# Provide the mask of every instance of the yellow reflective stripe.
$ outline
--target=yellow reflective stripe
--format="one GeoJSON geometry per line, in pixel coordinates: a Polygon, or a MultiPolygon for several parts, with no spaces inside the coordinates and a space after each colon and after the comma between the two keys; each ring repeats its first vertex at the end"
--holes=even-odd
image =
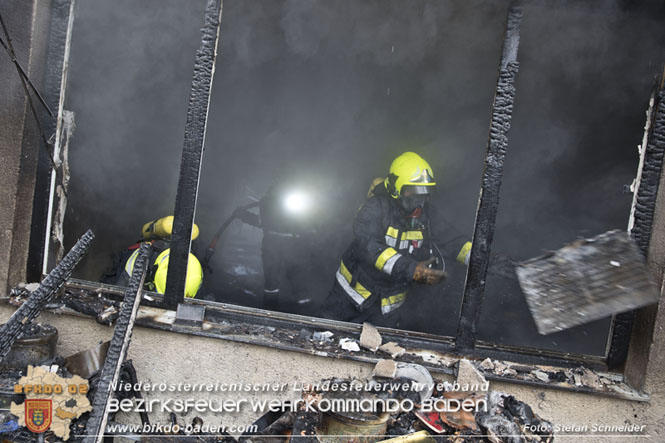
{"type": "Polygon", "coordinates": [[[406,292],[398,294],[388,297],[382,298],[381,303],[381,308],[382,314],[386,314],[400,307],[404,303],[406,295],[406,292]]]}
{"type": "Polygon", "coordinates": [[[340,266],[340,271],[342,275],[347,281],[349,283],[351,282],[352,278],[352,277],[350,273],[343,262],[342,260],[340,266]]]}
{"type": "Polygon", "coordinates": [[[131,277],[133,270],[134,265],[137,258],[139,249],[136,249],[130,256],[127,261],[125,267],[125,272],[131,277]]]}
{"type": "Polygon", "coordinates": [[[407,231],[402,233],[401,240],[421,240],[423,239],[423,235],[422,231],[407,231]]]}
{"type": "Polygon", "coordinates": [[[396,239],[398,236],[398,229],[397,229],[393,227],[388,227],[386,234],[388,236],[392,237],[396,239]]]}
{"type": "Polygon", "coordinates": [[[406,294],[407,293],[401,293],[395,295],[383,298],[381,302],[381,306],[383,307],[395,304],[404,301],[406,294]]]}
{"type": "Polygon", "coordinates": [[[354,287],[355,290],[365,299],[369,298],[371,294],[371,292],[364,287],[364,286],[357,282],[354,287]]]}
{"type": "Polygon", "coordinates": [[[397,251],[391,247],[386,249],[380,254],[375,263],[375,266],[378,270],[383,271],[384,266],[388,260],[396,254],[397,254],[397,251]]]}
{"type": "Polygon", "coordinates": [[[350,285],[352,278],[351,274],[342,261],[339,269],[336,275],[337,280],[348,295],[360,306],[365,300],[371,296],[371,292],[361,284],[357,282],[352,289],[351,285],[350,285]]]}
{"type": "Polygon", "coordinates": [[[472,247],[472,243],[470,242],[466,242],[463,246],[459,252],[458,256],[456,258],[457,261],[463,264],[468,264],[468,258],[472,247]]]}

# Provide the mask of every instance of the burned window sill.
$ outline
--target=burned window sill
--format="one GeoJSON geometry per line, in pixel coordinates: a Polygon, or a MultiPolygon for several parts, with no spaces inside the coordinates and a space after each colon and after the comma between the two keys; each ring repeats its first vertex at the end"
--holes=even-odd
{"type": "MultiPolygon", "coordinates": [[[[361,348],[357,352],[341,348],[340,339],[359,341],[362,325],[211,302],[187,299],[186,304],[205,307],[205,317],[199,325],[176,323],[176,311],[159,308],[162,296],[154,293],[144,293],[144,305],[140,307],[136,322],[140,326],[167,331],[220,339],[325,357],[341,358],[373,364],[382,359],[390,359],[391,355],[380,350],[375,352],[361,348]],[[325,331],[332,332],[332,338],[317,340],[313,335],[325,331]]],[[[636,401],[649,401],[649,396],[626,385],[622,374],[604,371],[601,359],[584,356],[570,355],[568,360],[544,351],[535,353],[516,349],[480,344],[472,355],[466,355],[488,380],[521,384],[537,387],[614,397],[636,401]]],[[[392,342],[405,349],[401,355],[393,355],[395,361],[420,364],[433,373],[456,375],[457,363],[462,356],[455,353],[452,339],[417,332],[378,328],[384,343],[392,342]]],[[[102,295],[110,304],[117,303],[124,288],[79,280],[70,279],[65,286],[65,296],[80,300],[79,307],[87,300],[102,309],[106,306],[98,301],[102,295]]],[[[87,310],[52,303],[48,308],[51,312],[95,318],[101,323],[99,316],[87,310]]]]}

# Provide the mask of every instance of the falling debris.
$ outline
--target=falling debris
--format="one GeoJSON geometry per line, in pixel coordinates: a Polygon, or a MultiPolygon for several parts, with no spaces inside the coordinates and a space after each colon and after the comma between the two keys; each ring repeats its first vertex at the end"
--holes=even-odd
{"type": "Polygon", "coordinates": [[[373,371],[373,376],[380,377],[391,378],[395,378],[397,370],[397,363],[393,360],[387,360],[383,359],[378,361],[373,371]]]}
{"type": "Polygon", "coordinates": [[[539,333],[548,334],[658,302],[658,292],[645,265],[643,256],[634,240],[624,231],[614,230],[589,239],[579,240],[548,255],[532,259],[518,266],[517,274],[539,333]]]}
{"type": "Polygon", "coordinates": [[[360,348],[357,342],[354,340],[347,338],[342,338],[339,342],[340,347],[345,350],[352,352],[359,352],[360,348]]]}
{"type": "Polygon", "coordinates": [[[389,342],[382,345],[378,348],[381,351],[391,355],[391,358],[395,359],[405,354],[405,348],[401,347],[394,342],[389,342]]]}
{"type": "Polygon", "coordinates": [[[381,336],[375,327],[369,323],[365,322],[363,325],[362,331],[360,337],[360,346],[361,346],[373,352],[377,351],[382,344],[382,340],[381,336]]]}

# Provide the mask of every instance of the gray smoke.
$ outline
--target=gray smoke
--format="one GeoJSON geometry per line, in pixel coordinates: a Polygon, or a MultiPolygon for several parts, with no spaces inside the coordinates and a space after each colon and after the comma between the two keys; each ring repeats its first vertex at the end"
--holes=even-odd
{"type": "MultiPolygon", "coordinates": [[[[326,228],[325,242],[315,250],[321,261],[314,286],[319,300],[327,293],[341,253],[350,240],[350,222],[373,178],[385,175],[392,159],[405,150],[416,150],[431,163],[439,186],[434,201],[445,219],[440,229],[470,238],[472,234],[508,1],[282,0],[225,0],[197,212],[203,247],[235,207],[261,197],[271,185],[286,177],[301,180],[318,198],[326,228]]],[[[520,261],[579,237],[626,226],[631,199],[621,189],[634,178],[648,97],[665,54],[661,2],[607,1],[533,1],[525,9],[518,60],[521,65],[493,250],[520,261]]],[[[87,226],[98,234],[93,254],[79,276],[95,280],[110,263],[110,255],[137,240],[141,224],[172,212],[193,62],[203,16],[203,2],[173,0],[127,1],[87,0],[79,4],[72,53],[68,107],[77,113],[77,132],[71,147],[72,204],[67,233],[70,242],[87,226]]],[[[239,266],[251,275],[245,290],[256,293],[260,288],[260,231],[234,221],[222,240],[213,275],[206,276],[208,288],[223,300],[230,273],[239,266]]],[[[465,269],[451,266],[452,277],[443,294],[440,288],[411,299],[405,327],[454,335],[465,269]]],[[[499,318],[485,317],[482,334],[515,344],[534,331],[520,291],[498,279],[488,281],[486,313],[507,312],[499,318]]],[[[551,337],[527,344],[596,353],[605,344],[562,338],[553,346],[551,337]]],[[[589,333],[603,336],[605,324],[590,327],[589,333]]],[[[234,302],[257,303],[250,295],[234,302]]]]}

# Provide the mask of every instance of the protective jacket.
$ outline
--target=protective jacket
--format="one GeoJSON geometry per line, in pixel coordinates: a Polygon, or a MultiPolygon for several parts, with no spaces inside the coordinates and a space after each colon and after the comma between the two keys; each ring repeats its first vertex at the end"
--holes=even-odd
{"type": "Polygon", "coordinates": [[[423,246],[426,240],[428,220],[425,211],[416,210],[414,214],[405,214],[399,205],[398,201],[390,196],[382,185],[374,188],[374,195],[367,200],[358,211],[353,222],[354,239],[343,255],[336,276],[334,292],[339,292],[340,288],[353,303],[359,311],[376,304],[376,298],[380,300],[381,314],[387,315],[399,308],[404,303],[408,289],[413,283],[413,275],[418,261],[428,259],[429,251],[423,246]]]}

